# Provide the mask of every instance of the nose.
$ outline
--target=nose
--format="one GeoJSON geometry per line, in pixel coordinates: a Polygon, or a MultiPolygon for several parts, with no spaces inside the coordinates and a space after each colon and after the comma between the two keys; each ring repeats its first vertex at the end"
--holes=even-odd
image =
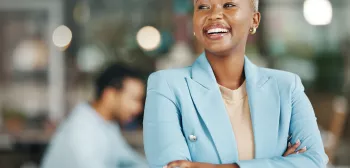
{"type": "Polygon", "coordinates": [[[219,20],[223,18],[223,8],[218,5],[216,5],[212,7],[212,11],[210,17],[209,15],[209,20],[219,20]]]}

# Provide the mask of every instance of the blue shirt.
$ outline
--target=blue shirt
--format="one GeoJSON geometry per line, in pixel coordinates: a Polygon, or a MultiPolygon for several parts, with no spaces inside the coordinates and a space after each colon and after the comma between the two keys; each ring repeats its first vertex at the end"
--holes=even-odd
{"type": "Polygon", "coordinates": [[[138,168],[147,167],[146,161],[128,145],[122,135],[118,125],[105,120],[87,103],[82,103],[76,107],[66,121],[64,121],[53,138],[42,164],[42,168],[106,168],[129,167],[133,167],[138,168]]]}

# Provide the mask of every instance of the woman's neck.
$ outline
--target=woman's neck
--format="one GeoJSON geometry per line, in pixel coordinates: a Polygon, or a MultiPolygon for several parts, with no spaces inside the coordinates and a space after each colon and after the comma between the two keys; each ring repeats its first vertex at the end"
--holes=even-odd
{"type": "Polygon", "coordinates": [[[212,53],[206,51],[206,55],[209,62],[213,70],[215,76],[218,83],[219,84],[227,88],[234,90],[238,89],[243,83],[245,79],[244,70],[244,53],[238,54],[216,55],[212,53]]]}

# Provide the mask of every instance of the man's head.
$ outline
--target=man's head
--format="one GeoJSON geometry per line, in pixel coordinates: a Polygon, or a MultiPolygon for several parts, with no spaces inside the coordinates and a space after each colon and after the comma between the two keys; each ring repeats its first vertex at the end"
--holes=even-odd
{"type": "Polygon", "coordinates": [[[103,109],[109,113],[110,118],[114,119],[122,123],[125,123],[130,121],[136,116],[142,112],[143,105],[144,91],[144,84],[138,73],[123,65],[113,64],[103,71],[97,79],[95,83],[96,95],[95,100],[103,109]]]}

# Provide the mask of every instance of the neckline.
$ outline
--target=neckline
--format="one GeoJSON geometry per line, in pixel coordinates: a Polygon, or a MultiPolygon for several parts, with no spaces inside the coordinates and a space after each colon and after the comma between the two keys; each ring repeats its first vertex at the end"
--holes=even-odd
{"type": "Polygon", "coordinates": [[[237,101],[241,100],[246,97],[247,94],[246,89],[246,81],[244,81],[242,85],[238,88],[235,90],[230,89],[223,86],[219,84],[218,83],[219,87],[219,88],[223,98],[228,101],[237,101]]]}

